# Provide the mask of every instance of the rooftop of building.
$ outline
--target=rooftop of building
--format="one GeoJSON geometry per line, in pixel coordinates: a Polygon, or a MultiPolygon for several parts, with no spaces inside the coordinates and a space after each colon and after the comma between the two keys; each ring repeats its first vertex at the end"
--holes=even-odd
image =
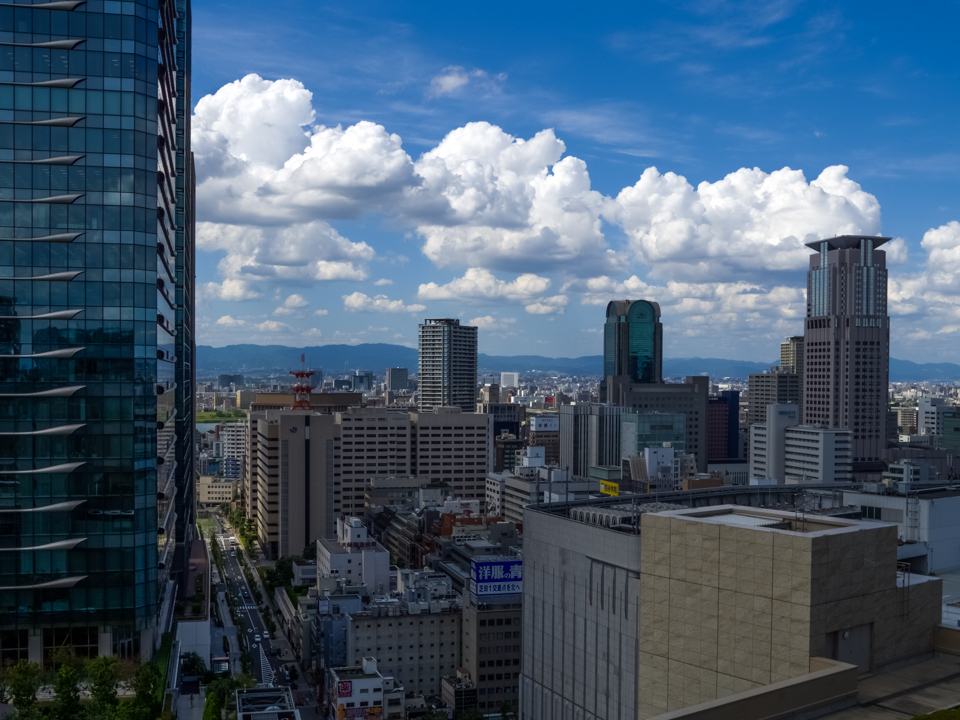
{"type": "Polygon", "coordinates": [[[826,238],[805,243],[807,247],[819,251],[821,243],[827,242],[830,250],[839,249],[849,249],[859,247],[862,240],[869,239],[874,241],[873,247],[876,248],[892,239],[889,237],[854,235],[845,235],[831,238],[826,238]]]}
{"type": "Polygon", "coordinates": [[[640,516],[645,513],[692,508],[706,508],[724,505],[736,505],[754,508],[766,508],[792,511],[796,508],[802,508],[806,514],[834,517],[860,513],[860,507],[829,507],[821,509],[816,497],[819,492],[828,495],[842,494],[842,491],[861,491],[863,486],[855,482],[841,485],[807,485],[729,486],[688,490],[570,500],[526,506],[526,513],[544,513],[602,526],[612,531],[635,533],[639,525],[640,516]]]}
{"type": "Polygon", "coordinates": [[[880,525],[874,522],[845,518],[831,517],[764,508],[758,508],[735,505],[723,505],[709,508],[690,508],[663,511],[657,514],[685,520],[745,528],[794,534],[825,535],[875,528],[880,525]]]}
{"type": "Polygon", "coordinates": [[[237,712],[237,720],[294,720],[300,717],[297,711],[292,693],[289,688],[257,687],[259,688],[240,689],[236,690],[237,712]]]}

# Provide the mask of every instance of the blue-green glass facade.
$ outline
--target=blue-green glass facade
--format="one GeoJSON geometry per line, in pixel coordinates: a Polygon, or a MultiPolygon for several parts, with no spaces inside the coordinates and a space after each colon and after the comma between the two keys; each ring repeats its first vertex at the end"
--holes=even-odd
{"type": "Polygon", "coordinates": [[[44,661],[55,645],[72,644],[83,654],[149,655],[154,644],[174,540],[177,437],[173,420],[177,402],[178,308],[185,279],[177,277],[177,225],[193,191],[177,196],[175,158],[188,150],[177,146],[176,121],[170,110],[176,90],[171,84],[177,15],[169,0],[92,0],[0,6],[0,395],[0,656],[44,661]]]}
{"type": "Polygon", "coordinates": [[[627,376],[633,383],[662,383],[662,329],[659,305],[645,300],[629,301],[613,301],[608,304],[604,329],[604,359],[603,376],[627,376]]]}

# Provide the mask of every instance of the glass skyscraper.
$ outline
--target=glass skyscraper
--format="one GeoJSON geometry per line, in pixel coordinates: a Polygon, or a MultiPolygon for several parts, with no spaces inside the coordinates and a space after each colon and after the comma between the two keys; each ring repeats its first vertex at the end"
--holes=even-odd
{"type": "MultiPolygon", "coordinates": [[[[604,332],[603,375],[604,379],[611,376],[625,376],[633,383],[662,383],[662,325],[660,321],[660,308],[658,303],[641,300],[633,301],[626,300],[608,302],[604,332]]],[[[605,387],[605,381],[601,386],[601,395],[605,387]]]]}
{"type": "Polygon", "coordinates": [[[81,656],[149,657],[169,622],[180,547],[192,538],[193,274],[193,177],[189,141],[189,0],[67,0],[63,2],[3,4],[0,11],[0,396],[0,660],[48,661],[53,648],[72,644],[81,656]]]}

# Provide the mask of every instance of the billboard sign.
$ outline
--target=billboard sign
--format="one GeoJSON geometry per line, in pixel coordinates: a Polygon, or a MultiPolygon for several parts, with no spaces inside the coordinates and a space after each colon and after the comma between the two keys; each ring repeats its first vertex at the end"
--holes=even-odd
{"type": "Polygon", "coordinates": [[[479,596],[517,594],[522,592],[522,560],[471,560],[471,575],[473,591],[479,596]]]}
{"type": "Polygon", "coordinates": [[[614,482],[600,480],[600,493],[611,496],[619,496],[619,484],[614,482]]]}
{"type": "Polygon", "coordinates": [[[337,693],[339,698],[346,697],[351,697],[353,694],[352,681],[339,681],[337,684],[337,693]]]}

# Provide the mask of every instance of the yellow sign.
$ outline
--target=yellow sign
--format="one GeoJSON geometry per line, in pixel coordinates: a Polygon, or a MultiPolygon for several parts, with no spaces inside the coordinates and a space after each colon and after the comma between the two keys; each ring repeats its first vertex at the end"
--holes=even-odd
{"type": "Polygon", "coordinates": [[[614,482],[600,481],[600,492],[607,495],[614,496],[619,496],[619,484],[614,482]]]}

